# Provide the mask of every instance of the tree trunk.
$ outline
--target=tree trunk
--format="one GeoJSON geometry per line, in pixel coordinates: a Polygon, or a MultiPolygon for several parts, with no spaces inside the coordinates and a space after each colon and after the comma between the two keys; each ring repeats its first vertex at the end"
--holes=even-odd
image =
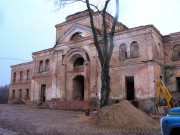
{"type": "Polygon", "coordinates": [[[109,69],[109,65],[108,67],[105,63],[104,65],[106,65],[102,68],[101,73],[101,78],[102,84],[101,89],[101,93],[100,108],[101,108],[107,105],[108,105],[109,101],[110,89],[110,82],[109,69]]]}

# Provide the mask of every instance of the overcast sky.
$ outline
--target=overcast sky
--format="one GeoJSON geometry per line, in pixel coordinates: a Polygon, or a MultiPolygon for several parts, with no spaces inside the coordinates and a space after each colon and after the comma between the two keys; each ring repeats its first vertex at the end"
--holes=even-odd
{"type": "MultiPolygon", "coordinates": [[[[83,5],[78,4],[74,5],[71,5],[60,10],[61,11],[56,11],[54,4],[48,0],[0,0],[0,86],[10,83],[11,70],[9,66],[32,60],[32,52],[38,51],[49,48],[53,47],[55,43],[55,29],[54,25],[65,21],[65,17],[76,12],[83,11],[86,7],[83,5]]],[[[127,27],[131,28],[143,25],[153,24],[161,33],[163,35],[167,35],[167,34],[180,31],[180,0],[119,0],[120,4],[120,16],[119,21],[126,25],[127,27]]]]}

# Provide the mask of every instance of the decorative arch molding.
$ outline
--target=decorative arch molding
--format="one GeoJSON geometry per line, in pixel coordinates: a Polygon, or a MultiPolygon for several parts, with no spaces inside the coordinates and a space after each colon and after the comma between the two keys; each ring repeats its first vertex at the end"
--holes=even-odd
{"type": "Polygon", "coordinates": [[[64,85],[63,92],[65,96],[62,96],[67,98],[67,100],[76,100],[78,99],[73,96],[75,96],[73,93],[75,89],[75,85],[80,88],[82,88],[84,89],[83,93],[85,94],[80,94],[83,98],[81,99],[86,100],[88,100],[89,96],[88,97],[89,90],[89,86],[90,82],[89,81],[90,63],[88,53],[84,50],[80,48],[73,48],[69,50],[68,50],[63,57],[62,63],[64,75],[66,77],[63,77],[65,86],[64,85]],[[82,63],[78,66],[74,66],[74,63],[78,58],[82,58],[84,60],[83,63],[82,65],[82,63]],[[74,77],[76,77],[77,76],[82,76],[84,77],[84,81],[83,81],[80,79],[78,83],[75,83],[74,77]],[[80,84],[84,85],[81,87],[80,84]]]}
{"type": "Polygon", "coordinates": [[[62,61],[63,64],[72,63],[78,58],[81,57],[85,60],[83,61],[90,61],[88,54],[85,50],[79,48],[76,48],[68,50],[63,58],[63,63],[62,61]]]}
{"type": "Polygon", "coordinates": [[[78,24],[73,25],[70,29],[67,30],[63,36],[58,39],[57,38],[57,43],[60,43],[69,42],[72,36],[76,33],[82,33],[84,37],[92,36],[92,31],[90,27],[88,27],[78,24]]]}

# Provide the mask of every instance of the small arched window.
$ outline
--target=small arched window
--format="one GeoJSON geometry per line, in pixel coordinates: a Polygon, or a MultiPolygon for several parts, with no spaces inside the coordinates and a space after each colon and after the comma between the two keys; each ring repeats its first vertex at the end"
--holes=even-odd
{"type": "Polygon", "coordinates": [[[74,68],[76,66],[82,66],[84,63],[84,59],[81,57],[77,58],[74,62],[74,66],[73,64],[74,68]]]}
{"type": "Polygon", "coordinates": [[[50,63],[48,58],[45,62],[45,71],[48,71],[50,66],[50,63]]]}
{"type": "Polygon", "coordinates": [[[120,45],[119,50],[119,58],[120,60],[124,60],[127,59],[127,50],[126,43],[125,45],[124,43],[120,45]]]}
{"type": "Polygon", "coordinates": [[[16,82],[16,72],[14,72],[13,77],[13,82],[16,82]]]}
{"type": "Polygon", "coordinates": [[[39,71],[40,73],[43,72],[43,61],[40,61],[39,64],[39,71]]]}
{"type": "Polygon", "coordinates": [[[23,80],[23,71],[21,71],[20,74],[20,80],[23,80]]]}
{"type": "Polygon", "coordinates": [[[28,70],[27,73],[27,80],[31,79],[30,78],[30,70],[28,70]]]}
{"type": "Polygon", "coordinates": [[[139,57],[139,46],[137,42],[135,41],[133,41],[130,46],[130,57],[133,58],[139,57]]]}
{"type": "Polygon", "coordinates": [[[175,60],[180,60],[180,44],[178,44],[174,46],[173,49],[173,53],[172,60],[177,61],[175,60]]]}
{"type": "Polygon", "coordinates": [[[85,35],[81,32],[77,32],[75,33],[71,36],[70,41],[74,41],[82,39],[84,36],[85,35]]]}

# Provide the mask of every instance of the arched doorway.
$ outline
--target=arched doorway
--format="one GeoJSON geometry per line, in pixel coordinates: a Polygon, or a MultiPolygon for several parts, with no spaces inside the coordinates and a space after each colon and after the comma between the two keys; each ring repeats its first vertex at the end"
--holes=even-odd
{"type": "Polygon", "coordinates": [[[74,77],[73,82],[73,89],[72,98],[74,101],[77,100],[81,101],[84,100],[84,76],[80,75],[76,75],[78,76],[74,77]]]}

